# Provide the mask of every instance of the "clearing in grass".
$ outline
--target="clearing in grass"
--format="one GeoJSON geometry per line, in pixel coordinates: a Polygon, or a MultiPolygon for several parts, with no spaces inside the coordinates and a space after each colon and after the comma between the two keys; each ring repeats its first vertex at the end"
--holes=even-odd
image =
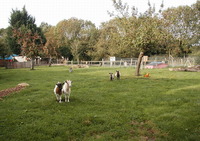
{"type": "Polygon", "coordinates": [[[139,77],[134,76],[135,70],[132,68],[105,68],[101,67],[81,68],[74,69],[72,74],[69,71],[69,67],[62,66],[44,67],[37,67],[33,72],[28,69],[7,69],[0,68],[0,90],[2,90],[14,87],[18,84],[24,82],[28,83],[30,86],[16,93],[15,92],[3,98],[0,102],[0,115],[1,127],[0,140],[55,140],[134,140],[200,140],[200,77],[199,72],[171,72],[166,69],[141,70],[141,74],[149,73],[150,77],[139,76],[139,77]],[[57,103],[53,90],[56,83],[65,81],[66,80],[73,80],[73,85],[70,97],[70,102],[57,103]],[[121,75],[119,80],[115,79],[113,81],[109,81],[108,74],[120,70],[121,75]]]}

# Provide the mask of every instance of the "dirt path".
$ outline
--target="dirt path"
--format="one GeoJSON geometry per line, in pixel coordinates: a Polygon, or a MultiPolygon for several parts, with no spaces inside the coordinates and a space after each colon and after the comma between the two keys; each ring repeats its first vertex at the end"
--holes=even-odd
{"type": "Polygon", "coordinates": [[[21,91],[23,89],[27,86],[29,86],[29,84],[25,83],[21,83],[16,86],[17,87],[10,88],[3,90],[0,91],[0,98],[1,98],[12,93],[21,91]]]}

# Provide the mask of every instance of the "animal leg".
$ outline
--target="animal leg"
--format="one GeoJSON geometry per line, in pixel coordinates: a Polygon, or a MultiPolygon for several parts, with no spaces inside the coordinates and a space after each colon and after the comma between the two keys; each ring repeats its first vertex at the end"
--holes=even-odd
{"type": "Polygon", "coordinates": [[[67,102],[67,96],[65,92],[65,102],[67,102]]]}
{"type": "Polygon", "coordinates": [[[68,103],[69,101],[70,93],[69,95],[68,93],[68,103]]]}
{"type": "Polygon", "coordinates": [[[58,95],[56,94],[55,95],[58,102],[59,100],[58,95]]]}
{"type": "Polygon", "coordinates": [[[65,102],[69,102],[69,94],[65,94],[65,102]]]}
{"type": "Polygon", "coordinates": [[[60,94],[59,99],[59,103],[63,102],[60,100],[62,100],[62,96],[60,94]]]}

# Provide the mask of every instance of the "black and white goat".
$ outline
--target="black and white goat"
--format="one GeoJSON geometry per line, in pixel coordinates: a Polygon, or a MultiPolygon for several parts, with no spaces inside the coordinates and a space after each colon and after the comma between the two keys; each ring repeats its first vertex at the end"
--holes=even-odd
{"type": "Polygon", "coordinates": [[[54,91],[54,95],[55,93],[56,97],[59,102],[60,103],[61,103],[62,97],[62,91],[63,83],[59,82],[55,85],[54,91]]]}
{"type": "Polygon", "coordinates": [[[54,90],[54,94],[55,94],[57,99],[59,102],[60,104],[62,101],[62,94],[66,95],[65,96],[65,102],[69,102],[69,99],[71,91],[72,81],[71,80],[67,80],[65,81],[63,82],[65,83],[58,82],[55,86],[54,90]]]}
{"type": "Polygon", "coordinates": [[[111,81],[114,80],[114,74],[113,73],[109,73],[109,78],[111,81]]]}
{"type": "Polygon", "coordinates": [[[119,81],[121,75],[120,71],[116,70],[115,76],[116,76],[119,81]]]}

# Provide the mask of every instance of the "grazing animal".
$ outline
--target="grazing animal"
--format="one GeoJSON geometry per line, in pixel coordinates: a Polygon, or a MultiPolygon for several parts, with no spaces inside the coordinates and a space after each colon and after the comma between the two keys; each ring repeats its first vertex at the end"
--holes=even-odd
{"type": "Polygon", "coordinates": [[[143,76],[146,77],[150,77],[150,75],[151,74],[147,73],[143,76]]]}
{"type": "Polygon", "coordinates": [[[54,91],[54,95],[55,94],[57,99],[59,102],[60,104],[61,102],[62,96],[61,98],[62,94],[62,89],[63,83],[59,82],[55,85],[54,91]]]}
{"type": "Polygon", "coordinates": [[[108,73],[111,75],[109,77],[111,81],[114,80],[114,76],[113,73],[108,73]]]}
{"type": "Polygon", "coordinates": [[[71,67],[69,70],[70,73],[74,71],[73,70],[71,67]]]}
{"type": "Polygon", "coordinates": [[[120,72],[121,71],[116,71],[115,75],[119,81],[121,75],[120,72]]]}
{"type": "Polygon", "coordinates": [[[64,93],[65,97],[65,102],[69,102],[69,99],[71,91],[72,81],[71,80],[67,80],[63,82],[65,83],[64,84],[62,89],[62,93],[64,93]]]}

